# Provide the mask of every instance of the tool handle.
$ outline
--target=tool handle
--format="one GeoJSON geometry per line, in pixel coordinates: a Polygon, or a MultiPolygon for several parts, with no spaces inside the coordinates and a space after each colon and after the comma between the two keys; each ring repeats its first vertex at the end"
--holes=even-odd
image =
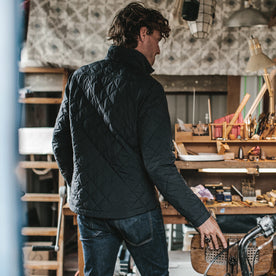
{"type": "Polygon", "coordinates": [[[54,245],[48,246],[39,245],[36,245],[32,246],[32,251],[55,251],[55,247],[54,245]]]}
{"type": "Polygon", "coordinates": [[[235,123],[238,118],[239,114],[245,106],[250,97],[250,94],[246,93],[242,101],[234,114],[233,118],[232,119],[230,122],[230,123],[226,130],[226,138],[230,132],[232,128],[234,123],[235,123]]]}
{"type": "Polygon", "coordinates": [[[58,223],[57,230],[56,241],[55,245],[47,246],[38,245],[36,246],[32,246],[32,251],[59,251],[59,242],[61,226],[62,214],[62,209],[64,202],[66,194],[66,186],[61,186],[59,189],[60,202],[59,207],[58,223]]]}

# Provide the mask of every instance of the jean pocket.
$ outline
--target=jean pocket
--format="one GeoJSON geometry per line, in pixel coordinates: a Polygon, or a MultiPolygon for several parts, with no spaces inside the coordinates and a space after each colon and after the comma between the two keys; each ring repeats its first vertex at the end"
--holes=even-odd
{"type": "Polygon", "coordinates": [[[120,221],[120,230],[126,242],[133,246],[137,246],[137,247],[145,244],[151,241],[153,237],[153,230],[151,213],[149,212],[144,214],[135,216],[127,219],[121,220],[120,221]]]}
{"type": "Polygon", "coordinates": [[[80,239],[84,241],[85,240],[89,240],[95,238],[100,238],[104,236],[107,231],[107,229],[105,221],[93,218],[87,217],[82,215],[78,215],[77,218],[80,234],[80,239]]]}

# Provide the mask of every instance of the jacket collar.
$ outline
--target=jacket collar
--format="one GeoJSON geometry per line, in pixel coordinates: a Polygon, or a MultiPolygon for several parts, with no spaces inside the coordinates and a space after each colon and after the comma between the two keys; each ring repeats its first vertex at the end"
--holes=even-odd
{"type": "Polygon", "coordinates": [[[136,71],[141,71],[146,74],[151,74],[154,70],[151,66],[146,58],[143,54],[136,50],[135,49],[127,48],[119,46],[114,46],[114,45],[109,48],[107,55],[107,59],[112,59],[121,63],[125,64],[125,65],[130,67],[136,71]]]}

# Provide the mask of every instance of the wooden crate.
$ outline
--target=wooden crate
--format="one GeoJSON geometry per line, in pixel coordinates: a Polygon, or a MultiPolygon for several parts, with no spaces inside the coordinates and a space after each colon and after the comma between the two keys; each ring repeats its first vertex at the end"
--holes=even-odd
{"type": "MultiPolygon", "coordinates": [[[[26,264],[30,261],[48,261],[49,259],[49,251],[32,251],[32,246],[35,245],[39,245],[48,246],[53,244],[50,242],[25,242],[24,245],[23,249],[24,263],[26,264]]],[[[47,270],[27,268],[25,267],[24,274],[25,276],[42,275],[40,276],[48,275],[49,271],[47,270]]]]}
{"type": "MultiPolygon", "coordinates": [[[[210,127],[209,130],[209,135],[207,136],[194,136],[192,132],[188,132],[182,131],[179,129],[179,124],[175,124],[175,141],[176,143],[187,142],[187,141],[190,142],[203,141],[201,142],[207,141],[207,142],[211,140],[210,127]]],[[[184,124],[185,126],[190,127],[193,125],[191,124],[184,124]]]]}

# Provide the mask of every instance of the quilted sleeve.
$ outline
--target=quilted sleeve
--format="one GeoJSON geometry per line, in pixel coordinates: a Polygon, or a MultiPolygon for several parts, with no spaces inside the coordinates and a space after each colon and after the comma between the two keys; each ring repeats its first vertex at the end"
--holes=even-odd
{"type": "Polygon", "coordinates": [[[63,176],[67,184],[70,186],[72,178],[73,170],[73,155],[71,137],[70,131],[69,108],[69,80],[65,89],[64,97],[57,116],[53,136],[52,145],[55,158],[61,173],[63,176]]]}
{"type": "Polygon", "coordinates": [[[152,181],[167,201],[168,201],[185,217],[196,227],[200,226],[204,222],[211,216],[203,204],[187,185],[185,181],[178,171],[174,163],[175,159],[172,150],[172,142],[170,121],[166,97],[162,86],[157,82],[144,100],[140,108],[138,123],[138,130],[140,147],[145,167],[152,181]]]}

